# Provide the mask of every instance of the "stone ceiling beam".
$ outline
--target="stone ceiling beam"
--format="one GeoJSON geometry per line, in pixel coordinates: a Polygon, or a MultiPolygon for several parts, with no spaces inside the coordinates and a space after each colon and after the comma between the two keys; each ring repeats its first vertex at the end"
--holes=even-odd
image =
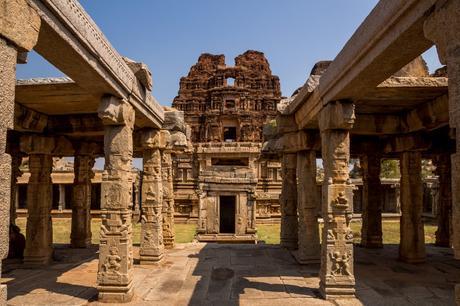
{"type": "Polygon", "coordinates": [[[293,101],[294,104],[303,104],[296,113],[296,121],[301,129],[310,126],[317,117],[319,110],[328,102],[343,99],[353,99],[358,98],[376,87],[416,57],[431,47],[434,44],[425,38],[423,30],[423,22],[437,0],[386,0],[380,1],[356,31],[322,76],[319,84],[311,95],[301,95],[293,101]],[[305,99],[299,103],[296,99],[305,99]]]}
{"type": "Polygon", "coordinates": [[[160,128],[163,121],[163,111],[157,101],[151,96],[150,91],[143,86],[130,68],[109,42],[90,17],[77,1],[46,0],[30,0],[31,5],[38,11],[42,20],[42,25],[35,50],[84,89],[95,95],[110,94],[124,99],[130,102],[136,110],[136,125],[160,128]]]}

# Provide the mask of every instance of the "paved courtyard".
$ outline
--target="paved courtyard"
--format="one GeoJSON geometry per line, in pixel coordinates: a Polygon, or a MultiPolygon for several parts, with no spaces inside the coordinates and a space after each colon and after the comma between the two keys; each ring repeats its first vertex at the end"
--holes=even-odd
{"type": "MultiPolygon", "coordinates": [[[[396,245],[386,245],[383,250],[371,250],[355,247],[355,275],[357,279],[357,293],[358,299],[338,301],[331,303],[318,298],[319,281],[318,276],[319,265],[299,266],[289,252],[277,246],[271,245],[223,245],[196,243],[180,244],[173,250],[167,251],[167,256],[163,263],[157,266],[140,266],[136,258],[134,274],[135,297],[131,305],[315,305],[454,305],[453,285],[460,282],[460,262],[454,260],[450,249],[427,246],[428,259],[426,264],[416,265],[405,264],[396,260],[398,249],[396,245]]],[[[7,263],[4,276],[8,284],[8,305],[97,305],[95,284],[97,268],[97,248],[76,250],[57,247],[55,263],[46,269],[40,270],[15,269],[15,263],[7,263]]]]}

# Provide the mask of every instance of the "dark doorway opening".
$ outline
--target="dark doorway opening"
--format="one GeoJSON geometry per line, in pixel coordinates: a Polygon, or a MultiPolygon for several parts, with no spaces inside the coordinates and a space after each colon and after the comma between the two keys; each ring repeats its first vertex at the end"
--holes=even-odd
{"type": "Polygon", "coordinates": [[[235,233],[235,224],[236,204],[236,196],[220,196],[220,233],[235,233]]]}
{"type": "Polygon", "coordinates": [[[224,141],[229,142],[237,141],[236,140],[236,127],[224,127],[224,141]]]}

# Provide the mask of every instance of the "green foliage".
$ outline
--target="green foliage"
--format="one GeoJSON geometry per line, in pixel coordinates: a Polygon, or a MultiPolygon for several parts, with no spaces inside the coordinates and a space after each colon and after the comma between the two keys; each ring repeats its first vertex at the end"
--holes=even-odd
{"type": "Polygon", "coordinates": [[[400,178],[400,169],[399,160],[395,160],[385,159],[387,160],[382,160],[381,165],[381,175],[379,175],[383,178],[393,178],[397,179],[400,178]]]}

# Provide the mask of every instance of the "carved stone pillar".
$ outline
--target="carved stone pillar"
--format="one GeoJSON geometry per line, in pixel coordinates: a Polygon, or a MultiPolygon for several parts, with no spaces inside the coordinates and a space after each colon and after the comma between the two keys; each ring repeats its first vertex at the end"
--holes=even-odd
{"type": "Polygon", "coordinates": [[[363,186],[362,209],[362,216],[361,245],[367,248],[382,248],[382,211],[383,207],[382,198],[382,191],[380,179],[380,170],[381,166],[380,156],[374,152],[361,156],[361,166],[363,170],[363,186]]]}
{"type": "Polygon", "coordinates": [[[91,216],[90,212],[91,208],[91,197],[92,187],[91,180],[94,176],[93,168],[95,161],[93,154],[82,154],[85,153],[90,153],[89,144],[86,143],[81,145],[79,153],[75,156],[74,163],[74,173],[75,175],[73,188],[72,207],[71,245],[74,248],[85,248],[91,245],[91,239],[92,235],[91,230],[91,216]]]}
{"type": "Polygon", "coordinates": [[[100,249],[97,281],[99,293],[99,300],[103,302],[127,302],[131,300],[133,295],[133,274],[132,227],[132,166],[133,144],[134,110],[130,104],[117,98],[109,96],[102,99],[98,112],[105,126],[104,141],[105,163],[101,187],[101,197],[102,221],[100,233],[100,249]]]}
{"type": "Polygon", "coordinates": [[[161,133],[157,130],[150,130],[143,133],[143,142],[144,147],[143,156],[142,198],[141,229],[140,260],[142,264],[149,264],[157,262],[163,258],[164,252],[164,248],[163,229],[162,225],[163,219],[162,213],[163,197],[163,189],[160,146],[162,142],[161,133]]]}
{"type": "Polygon", "coordinates": [[[297,170],[298,186],[297,191],[298,203],[297,207],[299,220],[298,239],[298,251],[296,255],[297,261],[302,264],[319,263],[320,261],[321,246],[319,236],[318,213],[318,209],[320,205],[319,199],[317,196],[316,173],[316,151],[302,151],[297,153],[297,170]]]}
{"type": "Polygon", "coordinates": [[[321,133],[322,153],[324,169],[324,179],[322,189],[322,214],[324,221],[324,228],[322,232],[321,266],[320,273],[320,291],[324,299],[354,297],[355,291],[355,285],[353,255],[353,235],[350,226],[353,209],[353,186],[349,181],[349,172],[350,130],[354,122],[354,104],[345,102],[331,102],[320,112],[319,123],[321,133]]]}
{"type": "Polygon", "coordinates": [[[400,240],[399,254],[400,260],[410,263],[419,263],[425,261],[425,253],[424,226],[422,221],[423,203],[423,183],[421,173],[421,152],[403,152],[401,155],[400,167],[401,171],[400,195],[401,199],[400,240]]]}
{"type": "Polygon", "coordinates": [[[298,226],[297,203],[297,181],[296,177],[297,157],[296,153],[283,153],[282,160],[282,175],[283,179],[282,186],[282,190],[280,195],[281,221],[281,246],[291,250],[297,249],[298,245],[298,226]]]}
{"type": "MultiPolygon", "coordinates": [[[[460,47],[460,1],[449,0],[447,1],[439,1],[434,10],[427,19],[424,25],[425,36],[436,44],[440,62],[447,65],[448,74],[449,108],[449,125],[455,131],[456,147],[456,153],[451,156],[452,174],[451,172],[452,196],[452,243],[454,250],[454,255],[456,259],[460,259],[460,131],[460,57],[458,51],[460,47]]],[[[460,304],[460,285],[457,285],[457,303],[460,304]]]]}
{"type": "Polygon", "coordinates": [[[451,247],[452,221],[452,196],[451,173],[451,165],[450,156],[447,154],[442,154],[435,157],[433,161],[436,167],[436,174],[438,175],[439,185],[437,215],[437,223],[438,227],[436,233],[436,240],[435,245],[443,247],[451,247]]]}
{"type": "Polygon", "coordinates": [[[21,176],[22,172],[21,173],[20,168],[22,161],[22,156],[23,155],[18,152],[17,152],[12,156],[11,171],[11,180],[10,203],[10,224],[15,224],[17,216],[16,212],[17,208],[17,201],[18,193],[17,178],[21,176]]]}
{"type": "MultiPolygon", "coordinates": [[[[163,208],[162,212],[163,216],[163,234],[164,244],[166,248],[173,248],[175,245],[174,215],[174,197],[173,184],[172,165],[171,152],[169,148],[167,148],[161,151],[161,165],[162,169],[163,191],[163,208]]],[[[169,136],[169,132],[163,130],[162,133],[164,133],[166,138],[169,136]]]]}
{"type": "Polygon", "coordinates": [[[24,262],[26,266],[35,267],[40,267],[49,263],[52,259],[53,252],[52,241],[52,221],[51,217],[52,199],[52,185],[51,176],[53,161],[51,153],[55,146],[55,142],[53,138],[37,136],[23,136],[20,141],[21,151],[29,154],[29,169],[30,175],[29,182],[27,186],[27,206],[28,212],[27,223],[26,244],[24,255],[24,262]]]}
{"type": "MultiPolygon", "coordinates": [[[[0,179],[0,217],[0,277],[1,275],[1,260],[6,257],[8,252],[9,240],[9,235],[11,184],[11,157],[5,152],[7,140],[7,130],[14,128],[14,113],[15,97],[16,65],[18,52],[30,51],[35,45],[38,38],[38,34],[41,20],[37,12],[33,10],[26,0],[18,0],[16,1],[0,1],[0,109],[0,170],[1,174],[0,179]]],[[[6,285],[0,283],[0,304],[6,304],[7,292],[6,285]]]]}

